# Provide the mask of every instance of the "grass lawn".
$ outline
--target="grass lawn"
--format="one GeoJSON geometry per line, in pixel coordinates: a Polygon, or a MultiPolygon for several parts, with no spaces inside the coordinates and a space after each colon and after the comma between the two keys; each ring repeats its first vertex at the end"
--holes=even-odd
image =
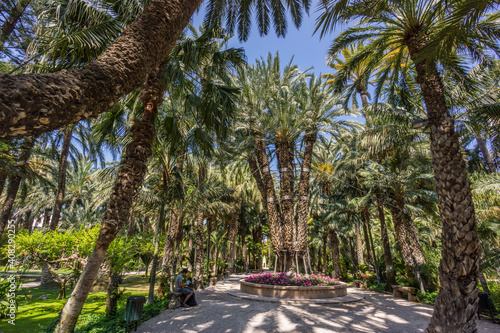
{"type": "MultiPolygon", "coordinates": [[[[29,289],[28,295],[31,295],[31,300],[20,297],[15,326],[8,324],[6,319],[0,319],[0,333],[15,333],[24,332],[35,333],[42,332],[43,328],[53,321],[58,315],[65,303],[67,299],[57,301],[58,289],[50,289],[38,287],[29,289]],[[49,299],[43,300],[38,299],[42,295],[49,295],[49,299]]],[[[147,296],[149,285],[148,278],[140,276],[132,275],[123,277],[123,282],[120,286],[120,290],[126,289],[121,301],[125,301],[128,296],[137,295],[147,296]]],[[[105,313],[106,292],[91,292],[85,304],[80,318],[82,319],[89,315],[97,313],[105,313]]],[[[71,289],[66,289],[67,296],[71,294],[71,289]]]]}

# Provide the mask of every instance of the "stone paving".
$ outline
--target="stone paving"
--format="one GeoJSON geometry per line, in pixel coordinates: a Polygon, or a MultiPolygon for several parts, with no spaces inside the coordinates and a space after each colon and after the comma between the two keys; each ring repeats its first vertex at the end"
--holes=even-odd
{"type": "MultiPolygon", "coordinates": [[[[288,332],[320,333],[327,332],[386,332],[403,333],[424,332],[432,314],[432,306],[395,298],[390,295],[354,288],[348,288],[348,296],[364,299],[360,301],[341,304],[284,304],[271,302],[255,301],[234,297],[227,293],[237,294],[239,290],[241,276],[231,276],[225,282],[195,293],[199,306],[191,308],[181,308],[173,310],[167,310],[139,326],[138,331],[142,333],[173,332],[235,333],[288,332]]],[[[479,320],[478,327],[478,333],[500,333],[500,326],[486,320],[479,320]]]]}

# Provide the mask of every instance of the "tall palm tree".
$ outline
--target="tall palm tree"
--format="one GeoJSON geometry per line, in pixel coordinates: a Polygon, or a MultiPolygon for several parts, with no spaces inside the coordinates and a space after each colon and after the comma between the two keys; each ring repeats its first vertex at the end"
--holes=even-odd
{"type": "MultiPolygon", "coordinates": [[[[106,111],[123,97],[138,88],[144,81],[148,74],[158,66],[165,55],[174,47],[177,40],[202,2],[201,0],[182,2],[169,0],[150,2],[139,17],[121,33],[119,37],[92,63],[82,68],[50,74],[4,75],[0,77],[0,102],[7,111],[0,114],[0,138],[7,140],[15,137],[32,135],[62,127],[84,118],[93,117],[106,111]],[[19,97],[28,94],[33,97],[30,101],[19,97]],[[44,104],[34,103],[35,100],[45,100],[44,104]],[[8,87],[19,87],[12,90],[8,87]]],[[[239,7],[236,2],[222,3],[218,1],[211,1],[208,5],[208,18],[210,22],[228,22],[229,32],[233,31],[238,22],[241,40],[247,38],[252,15],[255,10],[259,24],[259,31],[263,35],[268,33],[272,17],[275,28],[279,35],[284,36],[287,30],[287,9],[290,13],[294,24],[300,26],[303,12],[309,10],[310,0],[286,1],[274,0],[264,7],[261,2],[252,0],[239,7]]]]}
{"type": "MultiPolygon", "coordinates": [[[[454,123],[447,106],[440,72],[437,66],[453,67],[454,71],[460,72],[456,62],[450,54],[450,47],[446,48],[447,52],[439,52],[443,47],[452,45],[457,52],[472,53],[474,57],[483,57],[485,47],[497,51],[497,37],[491,39],[490,29],[498,31],[495,15],[474,21],[465,32],[461,24],[455,28],[468,38],[455,38],[452,43],[440,32],[447,22],[449,16],[457,14],[460,7],[460,2],[447,3],[422,0],[402,1],[397,0],[352,2],[347,0],[338,2],[324,0],[323,5],[325,10],[318,20],[324,34],[339,20],[360,19],[359,25],[345,31],[335,40],[332,51],[340,50],[353,43],[364,41],[366,46],[361,54],[357,56],[358,61],[370,58],[368,67],[375,68],[387,52],[398,50],[398,64],[405,53],[409,55],[416,72],[416,81],[420,86],[422,97],[425,103],[431,132],[430,140],[442,228],[443,247],[440,274],[442,287],[436,300],[433,316],[426,332],[460,331],[474,331],[476,326],[476,318],[475,314],[478,302],[476,287],[479,263],[479,246],[474,209],[465,163],[454,127],[454,123]]],[[[398,69],[395,69],[393,75],[398,75],[398,69]]]]}

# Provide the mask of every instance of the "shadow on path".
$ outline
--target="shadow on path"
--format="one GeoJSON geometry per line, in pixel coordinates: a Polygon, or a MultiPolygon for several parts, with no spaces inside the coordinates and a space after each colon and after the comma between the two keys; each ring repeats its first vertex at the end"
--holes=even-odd
{"type": "MultiPolygon", "coordinates": [[[[395,298],[389,295],[349,287],[348,293],[364,297],[364,301],[342,304],[285,304],[249,301],[235,298],[225,293],[231,290],[239,290],[239,281],[243,276],[232,275],[225,282],[197,293],[196,297],[199,306],[191,308],[168,310],[142,324],[137,331],[143,333],[172,332],[240,333],[261,332],[299,332],[303,333],[338,332],[388,332],[403,333],[424,332],[432,315],[432,307],[395,298]]],[[[481,320],[478,325],[478,333],[496,333],[500,331],[500,326],[487,321],[481,320]]]]}

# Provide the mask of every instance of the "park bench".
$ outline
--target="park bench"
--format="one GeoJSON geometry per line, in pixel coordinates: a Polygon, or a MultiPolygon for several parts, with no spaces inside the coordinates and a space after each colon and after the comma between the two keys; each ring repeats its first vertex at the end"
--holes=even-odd
{"type": "Polygon", "coordinates": [[[355,286],[355,287],[365,289],[369,288],[368,287],[366,282],[361,280],[355,280],[353,281],[355,286]]]}
{"type": "Polygon", "coordinates": [[[169,298],[168,309],[175,309],[180,307],[186,297],[187,296],[180,292],[169,292],[167,295],[168,300],[169,298]]]}
{"type": "Polygon", "coordinates": [[[408,300],[411,301],[417,302],[418,301],[417,292],[417,288],[402,286],[396,285],[392,285],[392,286],[394,293],[394,297],[398,297],[403,298],[403,293],[407,293],[408,295],[408,300]]]}

